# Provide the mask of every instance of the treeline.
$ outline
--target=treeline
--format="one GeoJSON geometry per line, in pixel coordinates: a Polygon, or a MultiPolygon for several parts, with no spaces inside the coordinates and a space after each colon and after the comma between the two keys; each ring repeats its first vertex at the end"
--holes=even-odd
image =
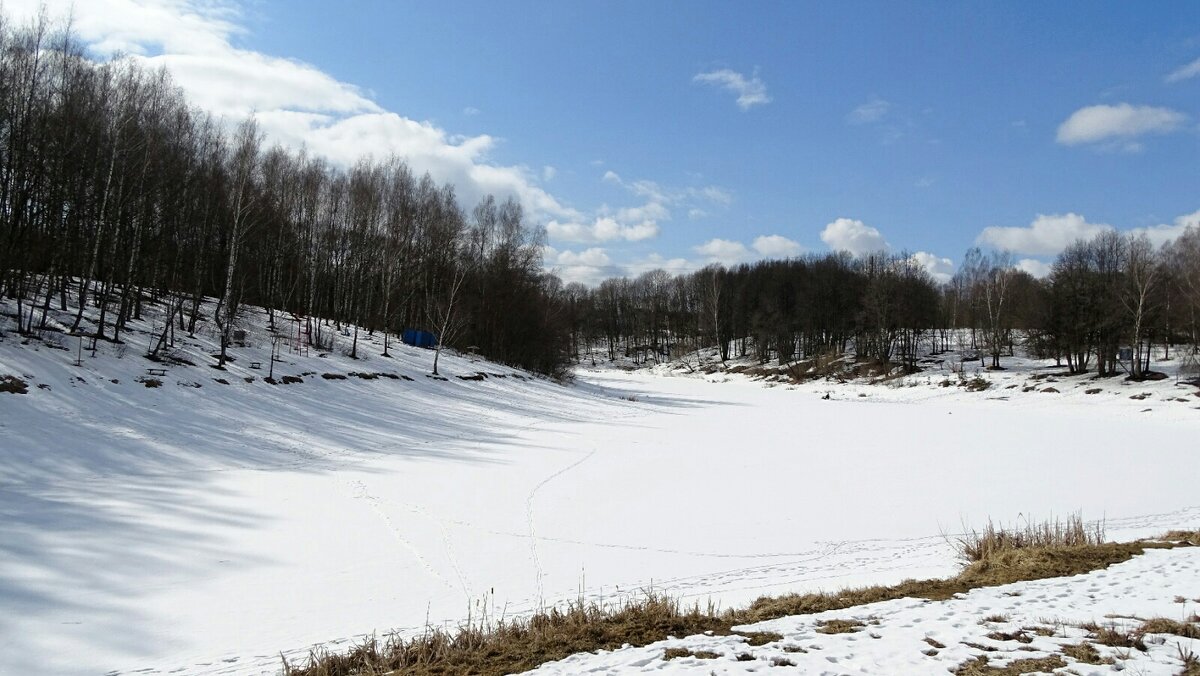
{"type": "Polygon", "coordinates": [[[572,350],[577,359],[589,358],[588,347],[600,345],[608,358],[626,357],[638,362],[687,357],[703,347],[717,345],[722,360],[735,356],[785,362],[851,351],[858,359],[915,368],[919,355],[957,349],[976,351],[985,365],[998,369],[1020,339],[1035,356],[1057,359],[1077,374],[1094,368],[1103,376],[1124,370],[1139,378],[1150,368],[1150,348],[1153,343],[1198,345],[1200,339],[1200,232],[1194,226],[1169,245],[1156,250],[1146,237],[1107,232],[1068,247],[1056,260],[1049,276],[1040,280],[1016,268],[1010,255],[969,249],[958,272],[946,283],[937,283],[911,255],[882,253],[856,258],[844,253],[740,265],[730,269],[712,265],[691,274],[672,276],[658,269],[632,279],[610,279],[591,290],[575,285],[568,287],[572,350]],[[1118,360],[1122,347],[1133,352],[1122,364],[1118,360]]]}
{"type": "MultiPolygon", "coordinates": [[[[220,333],[222,365],[245,305],[265,306],[273,326],[280,311],[305,318],[303,331],[316,347],[328,346],[334,332],[312,317],[393,333],[408,327],[432,330],[444,344],[474,348],[491,359],[547,373],[560,371],[568,355],[561,283],[541,270],[542,231],[530,225],[518,204],[486,198],[468,214],[460,206],[452,186],[436,184],[428,175],[416,176],[402,158],[365,159],[345,170],[315,157],[265,145],[253,119],[230,131],[205,112],[192,108],[164,71],[148,71],[127,58],[95,64],[69,30],[51,30],[45,18],[20,28],[0,16],[0,292],[16,301],[19,331],[44,329],[48,309],[78,304],[71,331],[89,333],[101,340],[120,341],[130,318],[139,318],[147,302],[167,307],[168,317],[154,353],[163,348],[171,326],[195,332],[206,296],[220,299],[213,318],[220,333]],[[84,318],[89,307],[99,318],[84,318]]],[[[358,357],[357,333],[348,349],[358,357]]]]}

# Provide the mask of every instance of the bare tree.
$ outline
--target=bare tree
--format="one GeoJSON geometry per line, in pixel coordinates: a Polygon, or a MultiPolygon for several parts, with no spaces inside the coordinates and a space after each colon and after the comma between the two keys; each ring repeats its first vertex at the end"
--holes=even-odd
{"type": "Polygon", "coordinates": [[[232,181],[231,220],[227,234],[228,241],[227,246],[228,253],[223,294],[217,308],[215,317],[220,333],[220,353],[218,365],[223,367],[227,359],[227,349],[230,343],[238,309],[239,299],[236,293],[235,283],[239,251],[243,238],[250,226],[249,218],[254,201],[254,180],[257,167],[261,137],[256,120],[252,116],[239,126],[235,135],[232,155],[230,159],[230,173],[232,181]]]}
{"type": "Polygon", "coordinates": [[[443,347],[454,339],[462,325],[460,313],[456,314],[464,282],[467,276],[466,268],[460,266],[455,269],[447,287],[441,291],[431,307],[430,320],[437,328],[436,344],[432,370],[433,375],[439,375],[438,366],[440,357],[443,347]]]}
{"type": "Polygon", "coordinates": [[[1133,359],[1131,367],[1131,377],[1140,379],[1149,368],[1150,350],[1148,345],[1143,344],[1148,315],[1156,308],[1158,300],[1157,292],[1161,275],[1161,266],[1153,246],[1145,234],[1127,236],[1126,242],[1125,269],[1125,281],[1119,297],[1131,321],[1131,344],[1133,351],[1133,359]]]}

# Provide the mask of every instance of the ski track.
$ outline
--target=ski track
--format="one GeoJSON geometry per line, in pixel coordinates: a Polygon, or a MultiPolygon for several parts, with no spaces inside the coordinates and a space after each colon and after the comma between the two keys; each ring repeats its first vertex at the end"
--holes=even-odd
{"type": "Polygon", "coordinates": [[[583,457],[547,477],[537,484],[529,493],[526,499],[526,516],[529,533],[529,539],[532,561],[536,570],[538,603],[544,603],[545,597],[543,583],[545,573],[540,560],[537,544],[538,538],[536,534],[533,503],[536,496],[539,491],[554,480],[579,466],[595,455],[597,450],[593,449],[583,457]]]}

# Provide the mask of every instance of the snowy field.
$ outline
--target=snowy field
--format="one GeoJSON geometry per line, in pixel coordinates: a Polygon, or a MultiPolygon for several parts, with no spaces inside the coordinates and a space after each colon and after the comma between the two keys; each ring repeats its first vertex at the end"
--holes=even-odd
{"type": "MultiPolygon", "coordinates": [[[[0,343],[0,374],[19,374],[30,384],[27,395],[0,394],[0,674],[274,674],[282,652],[301,656],[312,646],[345,647],[364,634],[477,618],[509,616],[580,596],[603,599],[645,588],[729,607],[759,596],[954,574],[958,567],[942,535],[991,517],[1006,523],[1082,510],[1085,518],[1106,518],[1111,539],[1129,539],[1200,524],[1195,482],[1200,400],[1172,380],[1128,385],[1112,378],[1093,396],[1089,379],[1060,379],[1054,394],[1016,387],[1030,375],[1008,371],[993,389],[814,384],[768,387],[738,376],[677,377],[646,371],[580,370],[576,386],[566,387],[472,359],[443,355],[444,381],[427,378],[431,352],[394,345],[395,358],[381,359],[378,338],[363,341],[366,360],[345,357],[346,336],[328,357],[285,355],[275,375],[311,373],[300,384],[268,386],[249,360],[267,361],[266,344],[232,351],[239,359],[224,373],[203,366],[170,366],[161,388],[143,386],[145,335],[134,334],[125,349],[107,345],[74,367],[75,351],[19,343],[11,331],[0,343]],[[383,372],[412,379],[326,380],[321,373],[383,372]]],[[[1196,555],[1184,550],[1124,566],[1177,566],[1195,596],[1196,555]]],[[[873,612],[898,629],[922,611],[916,602],[894,602],[873,612]]],[[[824,638],[823,654],[870,655],[863,636],[824,638]]],[[[776,630],[806,646],[812,618],[781,620],[776,630]]],[[[181,349],[202,365],[212,339],[201,336],[181,349]]],[[[580,664],[545,668],[553,673],[573,673],[580,664]]],[[[934,623],[938,632],[975,630],[934,623]]]]}

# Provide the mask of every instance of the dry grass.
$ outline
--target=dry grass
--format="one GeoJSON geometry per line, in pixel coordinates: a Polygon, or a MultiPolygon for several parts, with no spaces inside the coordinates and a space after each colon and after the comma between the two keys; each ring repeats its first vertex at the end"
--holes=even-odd
{"type": "Polygon", "coordinates": [[[1198,656],[1190,649],[1178,644],[1177,648],[1179,660],[1183,663],[1183,669],[1178,676],[1200,676],[1200,656],[1198,656]]]}
{"type": "Polygon", "coordinates": [[[653,593],[640,599],[627,601],[616,607],[577,602],[563,609],[551,609],[529,618],[467,625],[453,631],[430,629],[420,636],[408,639],[392,636],[383,640],[369,639],[347,653],[313,652],[305,665],[284,664],[284,672],[290,676],[374,676],[398,672],[416,675],[439,674],[503,674],[519,672],[580,652],[619,648],[622,644],[646,645],[671,635],[686,636],[705,632],[728,633],[733,623],[732,613],[718,614],[714,608],[684,608],[676,601],[653,593]]]}
{"type": "Polygon", "coordinates": [[[12,375],[0,375],[0,393],[23,394],[27,394],[28,390],[28,385],[24,380],[12,375]]]}
{"type": "Polygon", "coordinates": [[[686,657],[694,657],[700,659],[715,659],[721,656],[719,654],[711,651],[694,651],[684,648],[670,648],[665,650],[663,660],[669,660],[686,657]]]}
{"type": "Polygon", "coordinates": [[[1015,632],[1006,632],[994,631],[987,634],[987,638],[997,641],[1014,641],[1025,644],[1031,643],[1034,639],[1022,629],[1015,632]]]}
{"type": "Polygon", "coordinates": [[[1183,543],[1195,546],[1200,546],[1200,531],[1190,530],[1192,531],[1176,530],[1172,530],[1164,534],[1160,539],[1169,542],[1183,543]]]}
{"type": "Polygon", "coordinates": [[[1080,627],[1090,633],[1090,640],[1095,643],[1112,647],[1134,649],[1144,652],[1147,650],[1144,638],[1149,634],[1167,634],[1192,639],[1200,639],[1200,625],[1192,619],[1181,621],[1164,618],[1153,618],[1142,622],[1139,626],[1131,629],[1120,628],[1114,623],[1107,626],[1102,626],[1095,623],[1084,624],[1080,627]]]}
{"type": "Polygon", "coordinates": [[[1006,552],[1024,549],[1064,548],[1102,545],[1105,541],[1103,521],[1088,525],[1077,512],[1063,521],[1058,520],[1039,522],[1028,521],[1025,526],[1012,528],[998,527],[990,520],[981,532],[973,530],[952,540],[960,557],[969,563],[987,560],[1006,552]]]}
{"type": "Polygon", "coordinates": [[[816,630],[818,633],[829,634],[853,633],[858,631],[866,625],[859,620],[851,619],[832,619],[832,620],[817,621],[818,628],[816,630]]]}
{"type": "Polygon", "coordinates": [[[748,645],[756,647],[783,640],[784,637],[780,634],[772,632],[739,632],[739,635],[745,637],[748,645]]]}
{"type": "Polygon", "coordinates": [[[1080,574],[1103,568],[1127,560],[1149,548],[1174,546],[1167,543],[1108,543],[1094,546],[1032,548],[1005,551],[969,565],[956,577],[947,579],[907,580],[895,585],[861,587],[829,593],[796,594],[760,598],[739,614],[749,623],[791,615],[805,614],[844,609],[865,604],[904,598],[924,598],[932,600],[945,600],[975,588],[1008,584],[1014,582],[1080,574]]]}
{"type": "MultiPolygon", "coordinates": [[[[1188,546],[1188,538],[1104,544],[1102,528],[1088,529],[1077,516],[1066,524],[1027,528],[1017,535],[990,527],[969,542],[984,555],[968,564],[960,574],[949,579],[909,580],[890,586],[874,586],[836,591],[760,598],[744,609],[718,612],[715,607],[683,607],[678,601],[652,593],[614,605],[578,602],[523,618],[464,625],[456,630],[430,629],[418,637],[370,638],[346,653],[312,652],[304,665],[283,664],[285,676],[378,676],[400,672],[420,676],[439,674],[503,674],[523,671],[581,652],[615,649],[625,644],[643,646],[673,636],[686,636],[709,632],[719,635],[734,634],[732,627],[792,615],[811,614],[901,598],[944,600],[975,588],[1085,573],[1127,560],[1149,548],[1188,546]]],[[[965,675],[1016,674],[1067,666],[1058,656],[1036,660],[1019,660],[1004,668],[991,667],[983,657],[963,665],[956,673],[965,675]]],[[[1144,649],[1141,637],[1149,628],[1128,632],[1092,625],[1090,641],[1098,644],[1144,649]]],[[[821,633],[854,632],[864,625],[862,621],[837,619],[819,623],[821,633]]],[[[1181,635],[1198,629],[1193,623],[1151,624],[1152,628],[1181,635]]],[[[752,646],[783,640],[779,634],[742,634],[752,646]]]]}
{"type": "Polygon", "coordinates": [[[1147,634],[1170,634],[1191,639],[1200,639],[1200,626],[1192,622],[1185,622],[1161,618],[1155,618],[1146,621],[1135,631],[1143,636],[1147,634]]]}
{"type": "Polygon", "coordinates": [[[1097,644],[1118,648],[1136,649],[1140,651],[1146,651],[1146,647],[1140,635],[1135,632],[1123,630],[1114,624],[1107,626],[1101,626],[1094,623],[1081,625],[1081,628],[1090,633],[1090,640],[1097,644]]]}
{"type": "Polygon", "coordinates": [[[1060,657],[1056,655],[1048,657],[1014,660],[1004,667],[989,666],[988,656],[980,656],[958,667],[953,673],[959,676],[1018,676],[1025,674],[1039,672],[1052,672],[1056,669],[1066,667],[1067,663],[1060,657]]]}
{"type": "Polygon", "coordinates": [[[1090,664],[1114,664],[1115,660],[1110,657],[1106,658],[1101,656],[1099,652],[1094,645],[1085,641],[1079,644],[1064,645],[1062,649],[1063,654],[1074,659],[1079,662],[1090,664]]]}

